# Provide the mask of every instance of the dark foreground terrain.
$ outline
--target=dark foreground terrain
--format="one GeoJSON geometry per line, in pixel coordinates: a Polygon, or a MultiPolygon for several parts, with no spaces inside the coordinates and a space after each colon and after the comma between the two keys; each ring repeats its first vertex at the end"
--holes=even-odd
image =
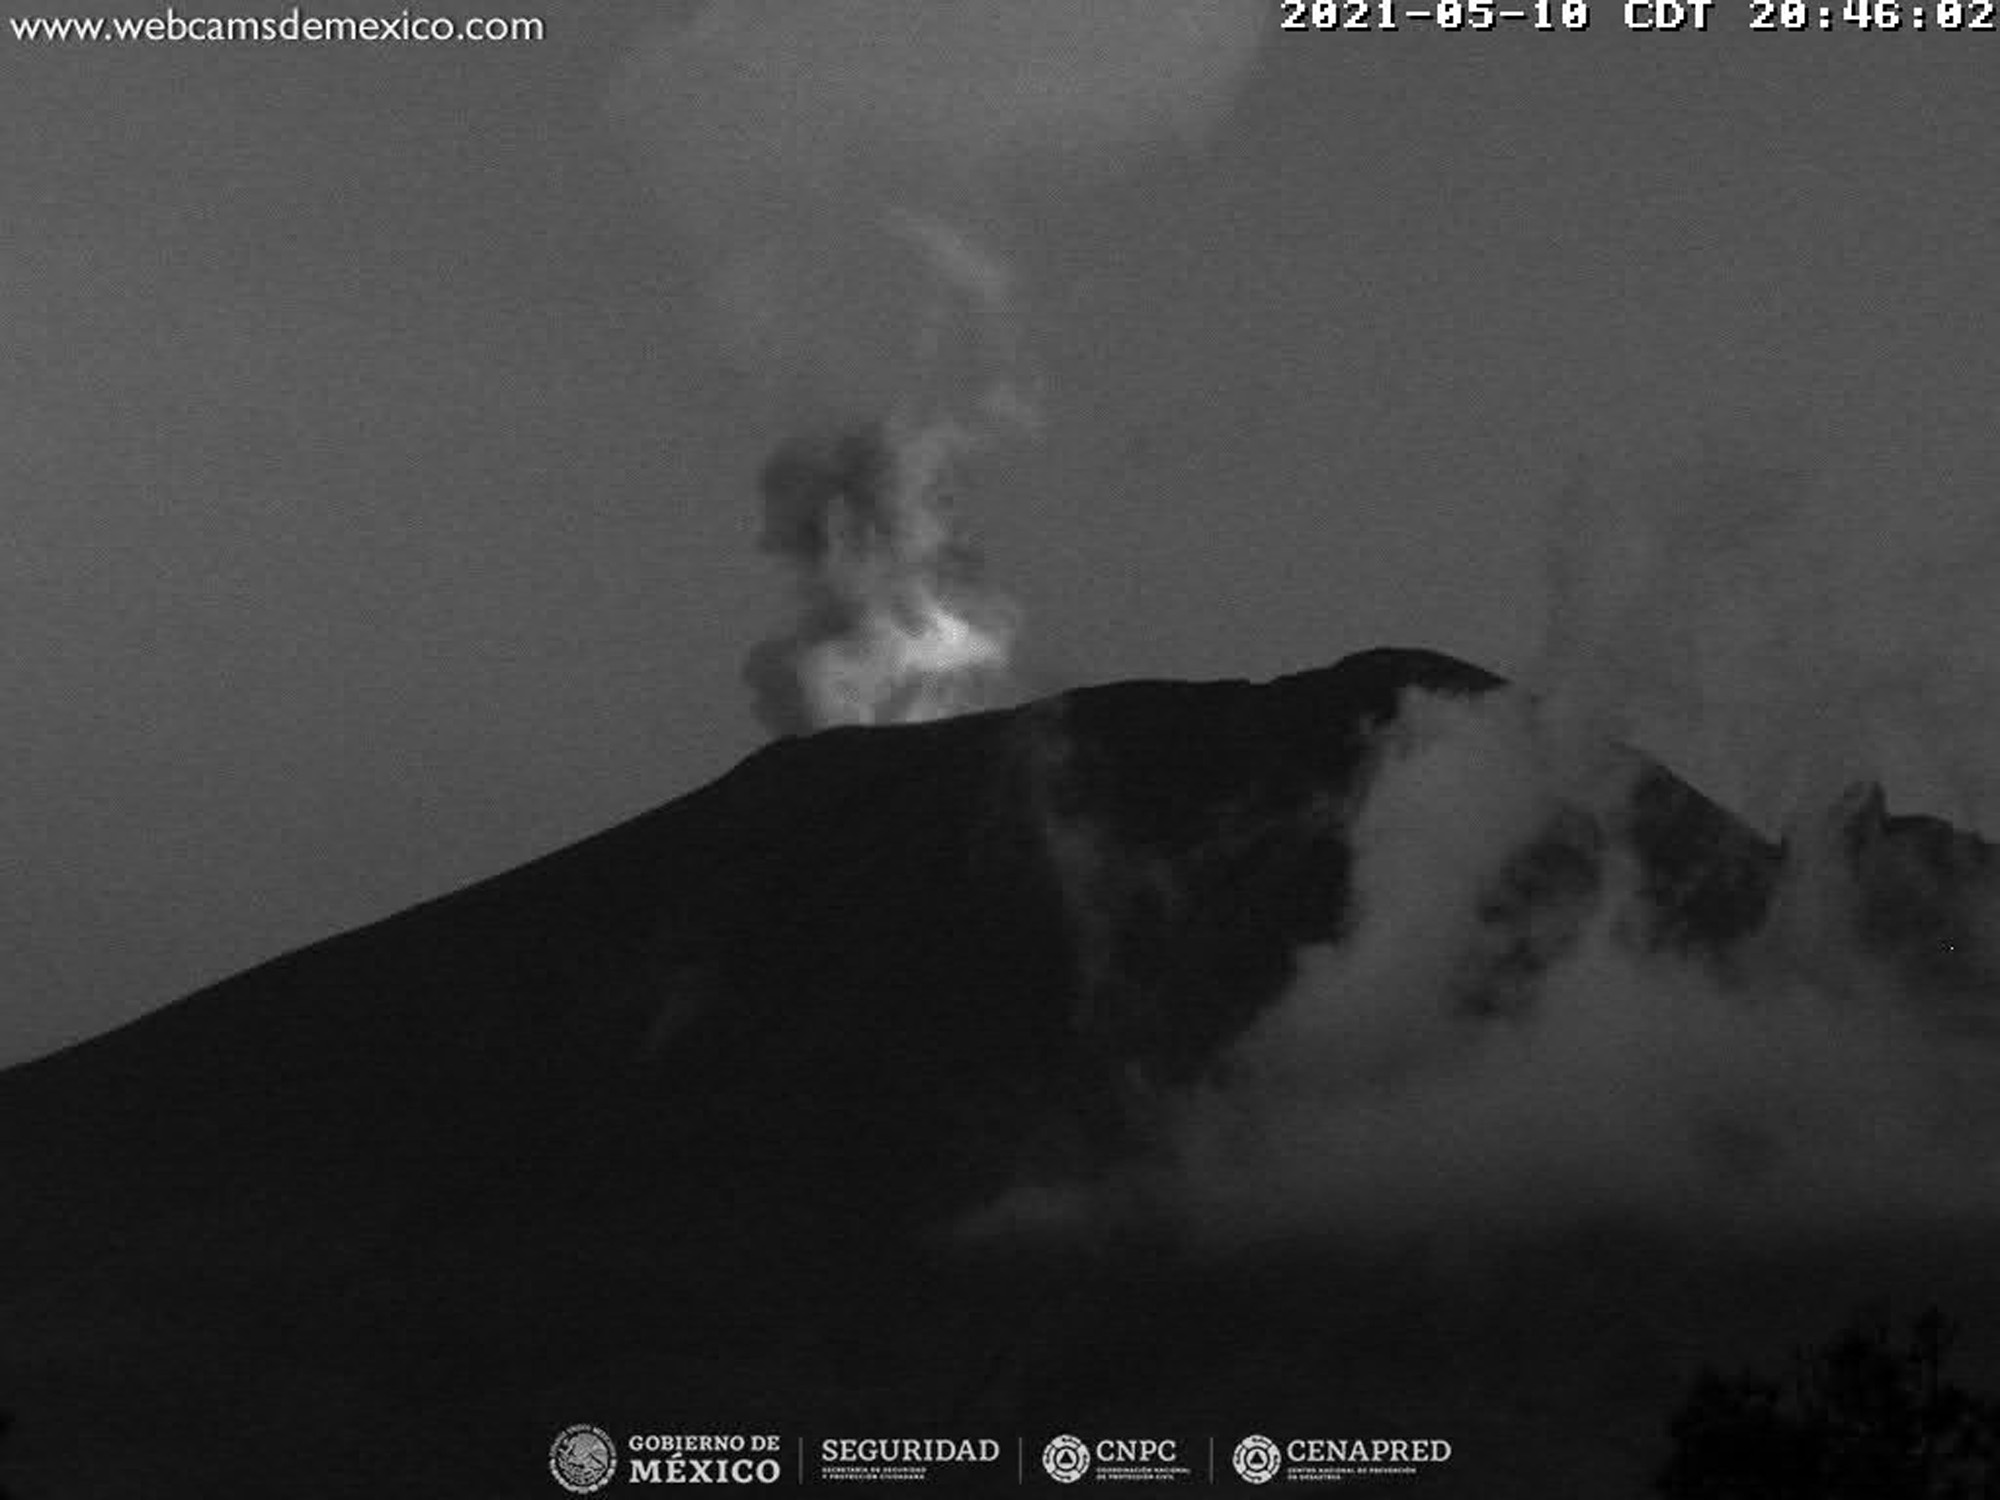
{"type": "MultiPolygon", "coordinates": [[[[1125,684],[923,727],[833,732],[771,746],[708,788],[534,864],[263,966],[0,1081],[0,1488],[15,1500],[196,1496],[555,1496],[548,1445],[572,1422],[630,1433],[781,1433],[788,1450],[821,1436],[997,1436],[1005,1471],[940,1477],[940,1493],[1013,1492],[1016,1437],[1036,1486],[1039,1446],[1055,1433],[1214,1436],[1222,1453],[1242,1434],[1444,1437],[1454,1457],[1423,1477],[1350,1482],[1340,1492],[1539,1497],[1641,1494],[1664,1457],[1666,1418],[1700,1363],[1775,1365],[1863,1305],[1942,1303],[1968,1328],[1957,1375],[2000,1388],[2000,1234],[1968,1212],[1732,1239],[1687,1222],[1588,1214],[1510,1234],[1309,1235],[1198,1250],[1157,1215],[1111,1216],[1070,1233],[969,1238],[954,1228],[1026,1177],[1088,1183],[1152,1152],[1155,1105],[1200,1080],[1292,980],[1301,947],[1342,941],[1352,892],[1347,817],[1405,688],[1480,695],[1497,680],[1442,656],[1382,651],[1270,684],[1125,684]]],[[[1650,941],[1720,964],[1761,922],[1787,858],[1663,772],[1646,772],[1603,826],[1554,827],[1501,896],[1532,909],[1596,881],[1609,838],[1642,857],[1650,941]]],[[[1985,879],[1985,846],[1950,829],[1859,808],[1850,849],[1879,950],[1900,964],[1976,964],[1960,889],[1985,879]]],[[[1961,1007],[1982,976],[1940,980],[1961,1007]]]]}

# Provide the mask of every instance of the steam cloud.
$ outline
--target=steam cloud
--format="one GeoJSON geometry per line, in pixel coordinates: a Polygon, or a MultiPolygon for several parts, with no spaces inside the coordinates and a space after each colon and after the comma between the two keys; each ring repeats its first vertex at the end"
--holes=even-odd
{"type": "MultiPolygon", "coordinates": [[[[1412,695],[1348,817],[1354,908],[1338,943],[1305,951],[1302,977],[1158,1123],[1159,1159],[1116,1182],[1024,1189],[988,1220],[1097,1218],[1140,1201],[1210,1238],[1528,1230],[1611,1212],[1765,1231],[1877,1215],[2000,1212],[1999,878],[1989,845],[1938,824],[1896,822],[1856,781],[1886,781],[1891,802],[1989,826],[2000,809],[2000,627],[1986,602],[2000,532],[1965,512],[1788,461],[1710,457],[1642,472],[1580,471],[1552,518],[1550,636],[1533,688],[1465,703],[1412,695]],[[1784,845],[1782,875],[1755,929],[1718,953],[1661,941],[1621,813],[1637,765],[1603,749],[1635,744],[1784,845]],[[1580,817],[1603,838],[1594,883],[1519,896],[1518,871],[1550,829],[1580,817]]],[[[795,573],[800,616],[750,658],[761,715],[777,731],[955,713],[1005,697],[1017,613],[988,586],[950,505],[953,471],[987,443],[1034,429],[1037,404],[1020,340],[1005,204],[1017,175],[1087,180],[1210,127],[1251,62],[1266,15],[1252,0],[716,1],[640,49],[617,99],[701,276],[710,327],[727,357],[764,384],[794,434],[765,468],[765,546],[795,573]]]]}
{"type": "Polygon", "coordinates": [[[2000,656],[1979,597],[1992,553],[1987,523],[1952,515],[1877,533],[1855,523],[1855,502],[1802,466],[1732,462],[1712,455],[1690,464],[1577,479],[1553,517],[1551,631],[1538,686],[1461,699],[1409,690],[1341,816],[1352,859],[1350,903],[1337,941],[1302,948],[1300,977],[1226,1050],[1212,1076],[1166,1100],[1150,1130],[1152,1157],[1103,1181],[1026,1184],[970,1226],[1077,1230],[1136,1214],[1221,1244],[1314,1234],[1352,1243],[1484,1242],[1610,1218],[1757,1240],[1855,1225],[2000,1217],[2000,846],[1910,806],[1989,807],[2000,723],[2000,656]],[[1690,939],[1667,924],[1631,809],[1657,760],[1784,837],[1762,845],[1759,898],[1734,904],[1727,934],[1690,939]],[[1853,539],[1872,537],[1871,562],[1857,567],[1853,539]]]}
{"type": "Polygon", "coordinates": [[[979,571],[947,499],[948,475],[988,443],[1036,428],[1035,386],[1020,351],[1014,273],[1003,251],[1008,189],[1026,175],[1081,184],[1163,142],[1193,142],[1216,120],[1253,56],[1268,17],[1253,0],[1015,0],[712,0],[688,24],[660,29],[642,47],[616,89],[615,110],[638,142],[687,249],[700,267],[711,327],[727,357],[766,386],[794,433],[766,470],[767,543],[800,577],[801,618],[753,653],[748,670],[764,721],[781,732],[963,711],[1005,699],[1017,613],[1002,595],[975,586],[979,571]]]}
{"type": "Polygon", "coordinates": [[[989,705],[1006,694],[1015,622],[1010,605],[981,586],[979,559],[962,537],[942,495],[938,470],[957,436],[950,428],[935,427],[906,437],[872,428],[788,444],[771,459],[762,478],[767,513],[761,546],[794,569],[802,606],[795,631],[760,644],[745,664],[760,719],[776,734],[802,733],[832,723],[921,722],[989,705]]]}
{"type": "Polygon", "coordinates": [[[2000,804],[2000,622],[1988,605],[2000,548],[2000,516],[1962,495],[1926,494],[1918,482],[1879,487],[1859,462],[1843,473],[1784,456],[1734,455],[1712,444],[1709,454],[1681,463],[1580,471],[1557,501],[1550,530],[1551,625],[1539,681],[1572,726],[1638,742],[1768,834],[1782,834],[1794,816],[1810,818],[1856,780],[1881,779],[1896,803],[1991,829],[2000,804]]]}
{"type": "Polygon", "coordinates": [[[1603,829],[1617,828],[1618,778],[1581,781],[1518,694],[1467,704],[1411,699],[1353,826],[1357,920],[1342,944],[1309,952],[1301,981],[1235,1047],[1220,1081],[1188,1100],[1173,1125],[1172,1209],[1207,1236],[1258,1238],[1307,1229],[1349,1237],[1535,1232],[1600,1218],[1639,1218],[1709,1233],[1771,1234],[1879,1222],[1886,1215],[1943,1217],[2000,1212],[2000,1034],[1994,1026],[2000,971],[1987,956],[1925,951],[2000,921],[2000,867],[1965,871],[1966,885],[1922,892],[1938,922],[1933,933],[1880,920],[1895,897],[1864,856],[1882,840],[1872,807],[1847,801],[1824,810],[1812,841],[1795,840],[1766,922],[1724,956],[1655,941],[1633,850],[1613,843],[1598,889],[1510,906],[1495,897],[1560,807],[1590,806],[1603,829]]]}

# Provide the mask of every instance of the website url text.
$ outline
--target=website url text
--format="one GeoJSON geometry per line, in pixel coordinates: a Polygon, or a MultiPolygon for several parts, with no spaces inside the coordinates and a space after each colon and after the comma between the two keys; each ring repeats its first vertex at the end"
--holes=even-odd
{"type": "Polygon", "coordinates": [[[308,14],[297,6],[282,15],[253,17],[184,16],[170,6],[163,15],[144,17],[10,17],[8,24],[15,41],[35,43],[97,42],[126,43],[148,42],[251,43],[539,42],[545,39],[545,21],[537,17],[446,18],[403,11],[393,16],[327,16],[308,14]]]}

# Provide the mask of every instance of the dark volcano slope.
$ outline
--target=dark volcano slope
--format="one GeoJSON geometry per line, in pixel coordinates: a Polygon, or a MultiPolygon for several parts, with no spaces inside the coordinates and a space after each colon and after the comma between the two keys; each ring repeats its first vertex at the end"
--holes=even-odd
{"type": "MultiPolygon", "coordinates": [[[[1127,683],[929,726],[832,732],[773,744],[706,789],[516,871],[256,968],[104,1037],[0,1076],[0,1292],[0,1479],[13,1497],[419,1494],[548,1495],[547,1442],[575,1420],[623,1432],[1032,1433],[1038,1424],[1273,1422],[1357,1397],[1352,1360],[1328,1362],[1326,1338],[1385,1340],[1358,1423],[1458,1418],[1485,1398],[1477,1355],[1452,1352],[1430,1301],[1392,1338],[1381,1320],[1423,1284],[1389,1272],[1364,1299],[1299,1323],[1299,1294],[1325,1308],[1326,1261],[1194,1270],[1158,1244],[1059,1254],[964,1250],[944,1230],[1030,1169],[1083,1174],[1142,1147],[1146,1096],[1193,1078],[1292,978],[1301,944],[1339,940],[1350,871],[1344,819],[1404,691],[1483,694],[1498,678],[1429,652],[1376,651],[1266,685],[1127,683]]],[[[1725,950],[1769,901],[1782,856],[1663,771],[1638,778],[1622,830],[1642,853],[1662,942],[1725,950]]],[[[1521,865],[1512,900],[1595,879],[1602,829],[1561,826],[1521,865]]],[[[1473,1347],[1511,1348],[1511,1324],[1481,1303],[1473,1347]]],[[[1468,1493],[1518,1493],[1489,1462],[1468,1493]]],[[[1543,1372],[1569,1401],[1567,1364],[1543,1372]]]]}

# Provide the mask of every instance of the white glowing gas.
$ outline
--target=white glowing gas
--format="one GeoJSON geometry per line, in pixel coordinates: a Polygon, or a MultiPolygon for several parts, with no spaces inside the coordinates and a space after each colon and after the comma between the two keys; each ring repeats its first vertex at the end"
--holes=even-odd
{"type": "Polygon", "coordinates": [[[1015,629],[1012,612],[988,603],[974,612],[946,601],[920,581],[897,596],[870,602],[867,614],[849,635],[808,649],[797,664],[812,719],[818,726],[924,722],[991,707],[1009,675],[1015,629]]]}
{"type": "Polygon", "coordinates": [[[945,419],[922,424],[892,420],[820,440],[793,442],[775,457],[763,476],[767,521],[762,546],[792,567],[799,595],[795,627],[753,652],[748,671],[765,722],[782,734],[846,725],[880,725],[931,720],[1001,705],[1014,697],[1011,671],[1020,613],[1008,598],[983,582],[977,556],[950,503],[948,475],[954,460],[977,441],[971,431],[945,419]]]}

